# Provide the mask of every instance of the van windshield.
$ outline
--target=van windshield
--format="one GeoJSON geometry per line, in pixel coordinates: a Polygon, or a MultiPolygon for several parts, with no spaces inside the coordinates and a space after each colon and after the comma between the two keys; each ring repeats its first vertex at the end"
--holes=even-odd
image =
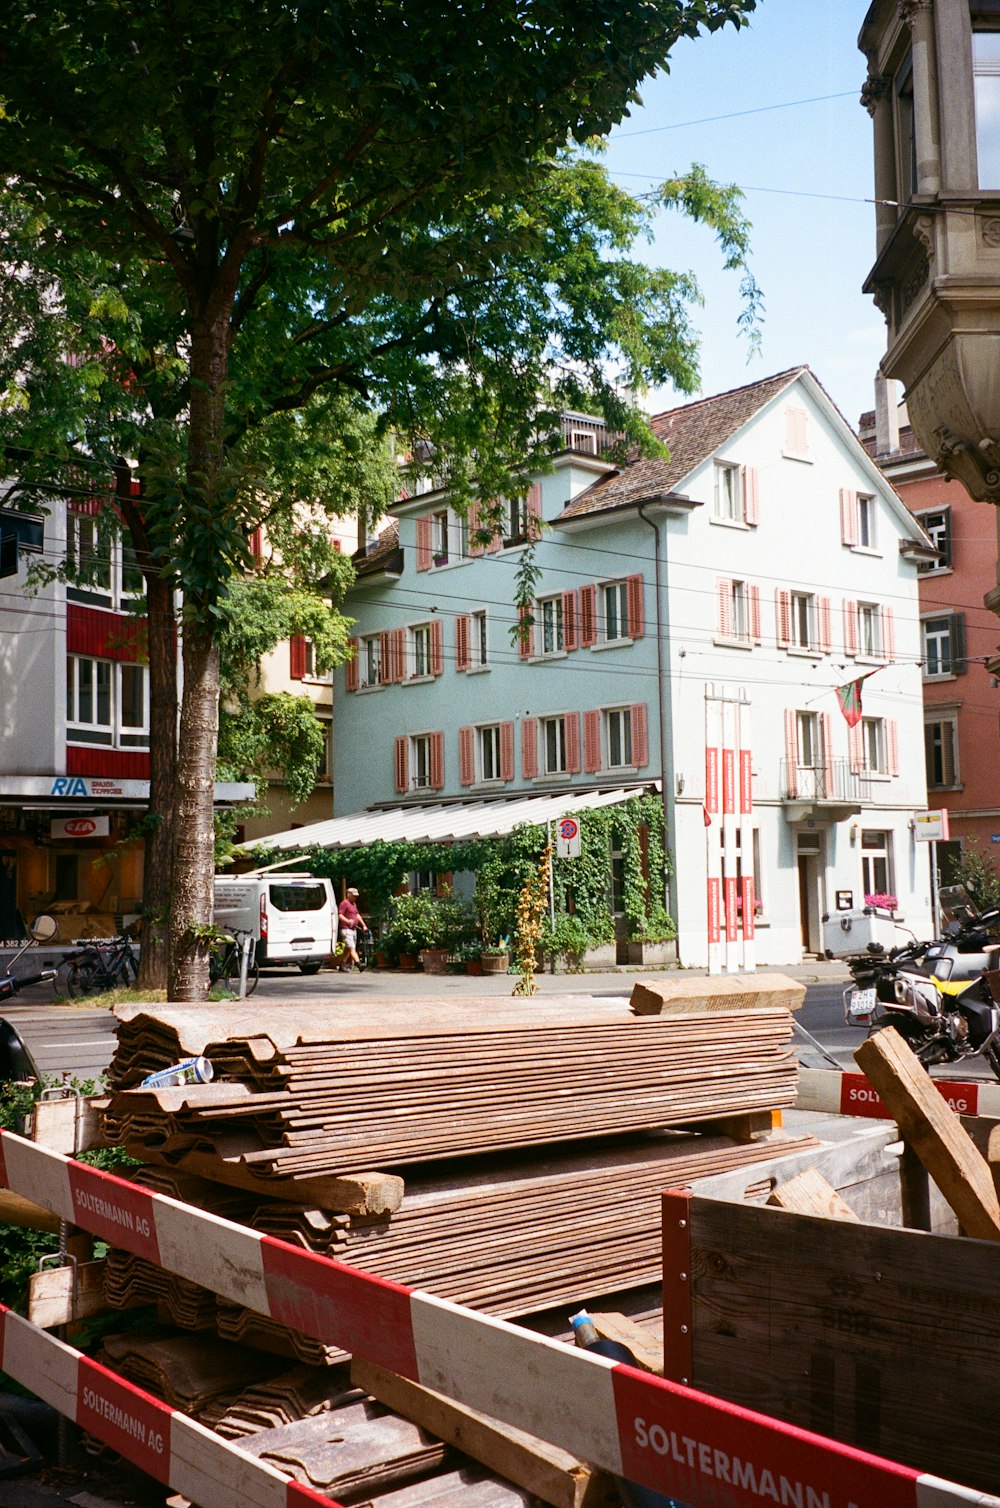
{"type": "Polygon", "coordinates": [[[269,889],[270,902],[277,910],[285,912],[322,910],[327,903],[327,892],[323,884],[312,885],[270,884],[269,889]]]}

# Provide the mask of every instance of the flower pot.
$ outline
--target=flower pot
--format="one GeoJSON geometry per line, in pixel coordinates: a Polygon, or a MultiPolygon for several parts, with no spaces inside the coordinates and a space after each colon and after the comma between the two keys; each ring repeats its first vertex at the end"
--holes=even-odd
{"type": "Polygon", "coordinates": [[[506,973],[509,967],[509,953],[503,953],[483,954],[481,961],[483,974],[501,974],[506,973]]]}
{"type": "Polygon", "coordinates": [[[420,951],[420,961],[426,973],[441,974],[447,972],[447,963],[449,956],[449,948],[428,948],[420,951]]]}
{"type": "Polygon", "coordinates": [[[468,959],[465,964],[466,974],[470,976],[480,976],[484,973],[482,959],[468,959]]]}
{"type": "Polygon", "coordinates": [[[375,966],[380,969],[386,969],[393,966],[389,956],[387,953],[376,950],[375,955],[375,966]]]}
{"type": "Polygon", "coordinates": [[[409,971],[416,971],[418,966],[418,960],[415,954],[404,952],[400,952],[399,957],[399,969],[409,971]]]}

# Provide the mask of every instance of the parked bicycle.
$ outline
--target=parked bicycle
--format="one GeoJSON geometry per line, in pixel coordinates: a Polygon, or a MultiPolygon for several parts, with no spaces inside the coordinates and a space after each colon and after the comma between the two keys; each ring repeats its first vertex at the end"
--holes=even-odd
{"type": "Polygon", "coordinates": [[[59,988],[71,998],[83,997],[131,986],[137,978],[138,966],[131,939],[125,935],[94,943],[89,943],[77,951],[64,955],[57,975],[59,988]]]}
{"type": "MultiPolygon", "coordinates": [[[[210,985],[220,985],[233,995],[239,995],[243,941],[249,934],[237,932],[232,935],[222,936],[212,949],[209,958],[210,985]]],[[[255,956],[255,940],[251,933],[249,937],[249,957],[247,962],[246,995],[252,994],[259,981],[259,968],[255,956]]]]}

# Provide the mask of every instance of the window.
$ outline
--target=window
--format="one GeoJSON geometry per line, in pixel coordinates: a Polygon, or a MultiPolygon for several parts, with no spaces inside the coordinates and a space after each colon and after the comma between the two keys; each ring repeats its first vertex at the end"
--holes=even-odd
{"type": "Polygon", "coordinates": [[[741,522],[743,515],[740,481],[740,468],[733,464],[717,462],[714,469],[714,496],[713,515],[715,519],[730,522],[741,522]]]}
{"type": "Polygon", "coordinates": [[[904,206],[917,191],[916,149],[914,115],[912,60],[908,55],[896,78],[895,92],[896,126],[896,171],[897,197],[904,206]]]}
{"type": "Polygon", "coordinates": [[[621,581],[606,585],[603,589],[604,615],[604,637],[607,642],[615,642],[629,637],[627,582],[621,581]]]}
{"type": "Polygon", "coordinates": [[[957,675],[965,670],[964,649],[964,614],[943,614],[921,620],[924,679],[957,675]]]}
{"type": "Polygon", "coordinates": [[[540,600],[538,604],[538,622],[540,626],[540,654],[545,655],[554,655],[564,652],[563,613],[563,595],[540,600]]]}
{"type": "Polygon", "coordinates": [[[148,747],[148,669],[143,665],[106,661],[71,655],[67,657],[66,705],[67,732],[70,741],[121,747],[148,747]]]}
{"type": "Polygon", "coordinates": [[[858,493],[856,501],[857,513],[857,547],[867,549],[876,549],[876,502],[873,496],[858,493]]]}
{"type": "Polygon", "coordinates": [[[626,707],[611,709],[605,712],[605,734],[609,768],[618,767],[631,767],[633,763],[631,708],[626,707]]]}
{"type": "Polygon", "coordinates": [[[868,772],[878,774],[888,774],[887,744],[884,719],[879,718],[862,718],[861,731],[863,766],[868,772]]]}
{"type": "Polygon", "coordinates": [[[923,561],[918,564],[918,572],[923,574],[951,569],[952,562],[951,507],[946,507],[938,510],[915,514],[916,518],[930,538],[940,557],[937,561],[923,561]]]}
{"type": "Polygon", "coordinates": [[[815,597],[811,594],[791,592],[791,603],[790,643],[792,647],[809,650],[814,647],[816,640],[816,626],[815,597]]]}
{"type": "Polygon", "coordinates": [[[877,604],[858,603],[858,654],[865,657],[876,658],[882,654],[881,611],[877,604]]]}
{"type": "Polygon", "coordinates": [[[427,677],[431,675],[431,636],[430,625],[417,625],[410,630],[410,650],[411,678],[427,677]]]}
{"type": "Polygon", "coordinates": [[[120,545],[118,553],[118,584],[119,596],[133,598],[142,596],[145,588],[143,574],[139,566],[136,553],[130,544],[123,540],[120,545]]]}
{"type": "Polygon", "coordinates": [[[548,774],[563,773],[567,772],[566,726],[564,717],[544,718],[541,723],[544,754],[544,773],[548,774]]]}
{"type": "Polygon", "coordinates": [[[84,600],[111,597],[112,583],[112,542],[109,534],[100,528],[97,516],[89,514],[75,514],[70,512],[67,519],[67,564],[80,579],[79,585],[70,588],[71,593],[84,600]]]}
{"type": "Polygon", "coordinates": [[[501,766],[501,735],[499,723],[479,728],[479,757],[480,777],[482,781],[497,781],[502,779],[501,766]]]}
{"type": "Polygon", "coordinates": [[[483,669],[489,665],[487,612],[481,611],[470,615],[468,649],[470,669],[483,669]]]}
{"type": "Polygon", "coordinates": [[[434,565],[439,566],[447,564],[449,559],[449,515],[448,510],[444,509],[432,515],[431,523],[432,551],[434,565]]]}
{"type": "Polygon", "coordinates": [[[925,722],[924,735],[925,746],[926,778],[928,787],[953,787],[959,785],[957,712],[946,716],[937,715],[925,722]]]}
{"type": "Polygon", "coordinates": [[[862,879],[862,895],[894,895],[894,884],[892,868],[891,834],[885,831],[871,830],[862,830],[861,839],[862,879]]]}
{"type": "Polygon", "coordinates": [[[819,718],[816,713],[798,712],[796,716],[797,734],[797,761],[800,769],[820,769],[823,764],[819,718]]]}
{"type": "Polygon", "coordinates": [[[379,687],[382,683],[383,674],[382,657],[382,640],[380,634],[366,636],[362,639],[360,648],[361,682],[362,688],[379,687]]]}
{"type": "Polygon", "coordinates": [[[431,788],[431,740],[429,735],[416,735],[411,738],[411,788],[416,790],[431,788]]]}
{"type": "Polygon", "coordinates": [[[979,187],[983,189],[1000,189],[1000,32],[993,30],[973,30],[973,49],[974,98],[979,187]]]}
{"type": "Polygon", "coordinates": [[[317,760],[316,778],[318,782],[329,783],[332,779],[332,726],[329,720],[320,720],[320,727],[323,739],[323,748],[317,760]]]}
{"type": "Polygon", "coordinates": [[[749,643],[752,623],[756,634],[759,638],[759,592],[755,596],[751,606],[751,590],[746,581],[720,577],[717,582],[718,610],[717,637],[731,641],[749,643]]]}
{"type": "Polygon", "coordinates": [[[527,498],[514,499],[504,500],[503,506],[505,511],[504,522],[505,537],[504,544],[509,546],[524,543],[528,532],[527,509],[527,498]]]}

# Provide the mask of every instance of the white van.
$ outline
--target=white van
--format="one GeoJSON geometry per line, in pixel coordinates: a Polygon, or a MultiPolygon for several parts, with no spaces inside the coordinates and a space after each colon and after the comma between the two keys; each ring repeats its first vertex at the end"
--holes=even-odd
{"type": "Polygon", "coordinates": [[[338,910],[330,880],[301,873],[252,873],[236,876],[216,876],[214,887],[214,923],[228,932],[250,932],[256,940],[256,961],[261,967],[270,964],[297,965],[304,974],[315,974],[336,950],[338,933],[338,910]]]}

